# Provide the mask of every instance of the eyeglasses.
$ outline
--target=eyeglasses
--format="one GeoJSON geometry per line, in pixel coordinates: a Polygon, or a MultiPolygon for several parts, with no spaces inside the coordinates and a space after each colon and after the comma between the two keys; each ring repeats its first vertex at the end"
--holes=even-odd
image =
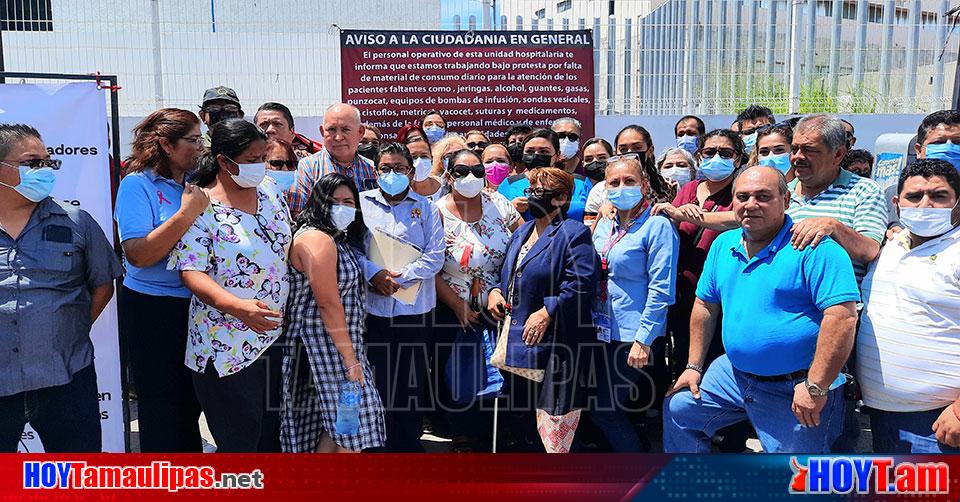
{"type": "Polygon", "coordinates": [[[236,105],[232,104],[227,105],[209,105],[202,108],[202,110],[211,113],[218,113],[222,112],[235,113],[240,113],[240,107],[236,105]]]}
{"type": "Polygon", "coordinates": [[[468,166],[463,164],[457,164],[450,169],[451,175],[455,178],[462,178],[472,174],[478,178],[484,178],[486,173],[485,169],[483,165],[468,166]]]}
{"type": "Polygon", "coordinates": [[[712,147],[703,149],[700,152],[702,159],[711,158],[718,154],[725,159],[732,159],[736,157],[738,153],[734,149],[725,147],[717,148],[712,147]]]}
{"type": "Polygon", "coordinates": [[[183,136],[175,138],[177,139],[181,139],[196,146],[199,146],[203,144],[203,137],[199,135],[195,136],[183,136]]]}
{"type": "Polygon", "coordinates": [[[467,142],[466,145],[469,149],[485,149],[491,143],[487,142],[467,142]]]}
{"type": "Polygon", "coordinates": [[[62,161],[58,159],[51,159],[34,159],[21,161],[16,164],[2,161],[0,163],[12,167],[27,167],[31,169],[37,169],[48,168],[56,170],[61,169],[62,161]]]}
{"type": "Polygon", "coordinates": [[[523,195],[527,197],[533,196],[537,198],[542,198],[545,196],[557,195],[559,192],[555,190],[547,189],[540,187],[534,188],[527,188],[523,190],[523,195]]]}
{"type": "Polygon", "coordinates": [[[387,164],[383,164],[377,167],[377,172],[383,175],[393,172],[402,175],[408,175],[412,170],[410,166],[402,165],[398,164],[392,165],[387,164]]]}
{"type": "Polygon", "coordinates": [[[275,168],[280,168],[284,167],[297,168],[297,161],[288,161],[276,159],[268,160],[267,159],[266,163],[275,168]]]}
{"type": "Polygon", "coordinates": [[[559,139],[567,139],[572,142],[578,141],[580,139],[580,135],[570,132],[558,132],[556,134],[559,139]]]}
{"type": "Polygon", "coordinates": [[[645,152],[627,152],[622,154],[609,157],[606,159],[606,163],[609,165],[613,164],[622,160],[640,160],[640,155],[645,152]]]}

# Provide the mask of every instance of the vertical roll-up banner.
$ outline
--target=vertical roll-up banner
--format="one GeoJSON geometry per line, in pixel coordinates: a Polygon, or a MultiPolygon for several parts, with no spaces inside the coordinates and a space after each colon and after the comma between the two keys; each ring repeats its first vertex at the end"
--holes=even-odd
{"type": "MultiPolygon", "coordinates": [[[[87,211],[98,223],[109,240],[113,241],[113,231],[108,139],[108,124],[105,94],[94,82],[61,84],[0,84],[0,123],[25,123],[38,129],[51,156],[63,161],[52,196],[87,211]]],[[[95,349],[95,361],[98,384],[102,430],[102,444],[104,452],[124,452],[125,448],[116,300],[114,296],[93,326],[91,336],[95,349]]],[[[43,452],[38,434],[27,424],[18,449],[25,452],[43,452]]]]}
{"type": "Polygon", "coordinates": [[[403,125],[420,120],[427,111],[436,110],[447,120],[447,130],[462,133],[475,129],[482,131],[494,141],[502,140],[507,128],[518,123],[526,123],[536,127],[549,127],[556,118],[571,117],[581,121],[584,139],[594,135],[594,76],[592,36],[590,30],[550,31],[490,31],[472,32],[343,30],[341,34],[341,80],[343,101],[359,108],[364,122],[375,125],[387,134],[393,134],[403,125]]]}

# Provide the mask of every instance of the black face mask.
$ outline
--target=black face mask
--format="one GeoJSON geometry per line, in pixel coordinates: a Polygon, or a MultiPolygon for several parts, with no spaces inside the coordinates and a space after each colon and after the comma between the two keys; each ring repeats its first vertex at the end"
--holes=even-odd
{"type": "Polygon", "coordinates": [[[523,154],[522,161],[528,169],[547,167],[552,167],[552,156],[546,154],[542,154],[526,153],[528,154],[523,154]]]}
{"type": "Polygon", "coordinates": [[[374,162],[375,166],[378,161],[379,146],[367,143],[369,144],[360,144],[356,152],[360,155],[374,162]]]}
{"type": "Polygon", "coordinates": [[[595,161],[584,165],[584,168],[586,176],[593,181],[597,182],[605,180],[605,175],[606,161],[595,161]]]}
{"type": "Polygon", "coordinates": [[[240,118],[239,113],[229,112],[221,110],[216,112],[207,112],[209,120],[208,128],[224,120],[236,118],[240,118]]]}
{"type": "Polygon", "coordinates": [[[556,195],[551,193],[549,194],[545,194],[541,197],[531,196],[527,197],[529,211],[534,218],[541,218],[552,212],[555,208],[552,203],[556,195]]]}
{"type": "Polygon", "coordinates": [[[521,163],[523,160],[523,148],[521,143],[517,142],[509,145],[507,147],[508,152],[510,156],[514,163],[521,163]]]}

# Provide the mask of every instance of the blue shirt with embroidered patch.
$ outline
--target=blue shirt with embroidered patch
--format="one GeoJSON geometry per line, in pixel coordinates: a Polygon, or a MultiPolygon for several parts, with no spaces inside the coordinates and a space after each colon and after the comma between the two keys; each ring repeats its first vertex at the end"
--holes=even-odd
{"type": "Polygon", "coordinates": [[[706,302],[720,305],[722,310],[722,338],[724,347],[733,366],[741,371],[763,376],[781,375],[808,368],[812,362],[824,309],[846,302],[859,302],[860,296],[851,261],[845,250],[835,241],[826,236],[816,247],[808,246],[800,252],[790,245],[792,219],[785,215],[785,222],[770,244],[750,259],[746,255],[740,229],[729,230],[718,237],[710,249],[696,292],[697,297],[706,302]]]}
{"type": "MultiPolygon", "coordinates": [[[[184,187],[174,180],[160,176],[150,169],[144,171],[129,174],[122,179],[118,190],[114,214],[121,242],[131,239],[143,238],[170,218],[179,210],[184,187]]],[[[141,268],[133,266],[125,257],[126,274],[123,281],[124,286],[139,293],[156,296],[170,296],[190,299],[192,293],[182,284],[178,270],[167,270],[168,255],[151,266],[141,268]]]]}

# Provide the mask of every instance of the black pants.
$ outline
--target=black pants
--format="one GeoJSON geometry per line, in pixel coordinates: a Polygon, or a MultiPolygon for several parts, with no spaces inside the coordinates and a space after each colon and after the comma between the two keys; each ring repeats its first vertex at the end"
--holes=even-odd
{"type": "Polygon", "coordinates": [[[0,397],[0,452],[15,453],[26,423],[30,423],[39,436],[46,453],[96,453],[102,450],[100,409],[96,375],[94,363],[77,372],[69,383],[20,393],[9,396],[0,397]]]}
{"type": "Polygon", "coordinates": [[[131,372],[136,386],[140,449],[143,453],[164,452],[202,452],[202,445],[198,421],[201,410],[195,394],[190,370],[183,364],[187,340],[189,298],[147,295],[123,287],[118,297],[120,312],[120,331],[124,346],[128,352],[131,372]]]}
{"type": "Polygon", "coordinates": [[[283,351],[281,337],[254,362],[236,373],[221,378],[211,363],[206,364],[204,374],[192,372],[194,387],[219,453],[268,453],[281,451],[279,438],[280,424],[279,416],[281,368],[283,351]]]}
{"type": "Polygon", "coordinates": [[[435,395],[427,372],[428,355],[432,352],[430,313],[420,315],[385,318],[371,315],[367,315],[367,330],[365,341],[369,360],[374,370],[375,383],[385,408],[386,444],[382,451],[391,452],[424,452],[421,443],[423,412],[433,408],[427,397],[435,395]]]}

